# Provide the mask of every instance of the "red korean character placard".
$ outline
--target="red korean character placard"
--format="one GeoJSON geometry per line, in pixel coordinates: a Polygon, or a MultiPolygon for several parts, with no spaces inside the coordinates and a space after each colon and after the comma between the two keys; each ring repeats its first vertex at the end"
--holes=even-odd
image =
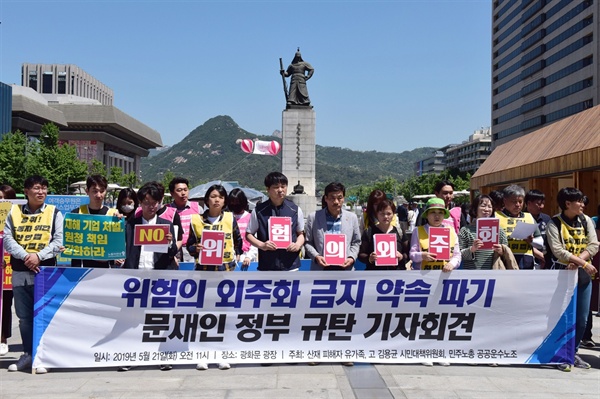
{"type": "Polygon", "coordinates": [[[276,247],[279,249],[286,249],[292,242],[291,225],[292,227],[291,218],[289,217],[279,217],[273,216],[268,219],[269,236],[269,240],[275,243],[276,247]]]}
{"type": "Polygon", "coordinates": [[[376,266],[395,266],[398,264],[398,260],[396,256],[397,248],[397,238],[395,234],[376,234],[373,236],[374,242],[374,251],[377,256],[375,263],[376,266]]]}
{"type": "Polygon", "coordinates": [[[450,260],[451,256],[450,241],[450,229],[445,227],[429,227],[429,248],[428,252],[432,253],[436,255],[436,260],[450,260]]]}
{"type": "Polygon", "coordinates": [[[223,263],[224,242],[225,238],[225,233],[220,231],[216,231],[204,230],[202,233],[201,243],[203,247],[199,256],[199,263],[202,265],[222,265],[223,263]]]}
{"type": "Polygon", "coordinates": [[[500,228],[499,223],[499,219],[495,218],[476,218],[476,237],[482,241],[484,245],[479,249],[493,249],[493,244],[499,244],[499,230],[500,228]]]}
{"type": "Polygon", "coordinates": [[[325,262],[330,265],[342,266],[346,260],[346,236],[343,234],[324,234],[324,254],[325,262]]]}

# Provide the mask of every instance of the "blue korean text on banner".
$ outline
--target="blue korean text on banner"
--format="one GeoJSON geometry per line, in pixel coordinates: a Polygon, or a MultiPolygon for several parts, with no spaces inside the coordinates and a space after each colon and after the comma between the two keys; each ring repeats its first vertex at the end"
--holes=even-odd
{"type": "Polygon", "coordinates": [[[459,364],[481,363],[516,364],[559,364],[570,358],[574,319],[573,297],[576,290],[576,272],[568,270],[546,271],[456,271],[449,273],[422,271],[391,276],[374,271],[346,272],[342,279],[336,271],[286,273],[274,272],[247,273],[178,271],[166,270],[62,269],[44,268],[36,280],[35,349],[33,367],[67,368],[108,367],[123,365],[193,364],[201,360],[209,362],[254,363],[317,362],[418,363],[425,361],[446,361],[459,364]]]}
{"type": "Polygon", "coordinates": [[[66,213],[63,226],[64,233],[63,236],[63,245],[65,249],[61,256],[66,258],[104,260],[110,260],[123,259],[125,256],[125,219],[114,216],[96,215],[73,213],[66,213]]]}
{"type": "Polygon", "coordinates": [[[89,204],[89,196],[67,195],[48,195],[46,198],[45,203],[53,205],[64,215],[83,205],[89,204]]]}

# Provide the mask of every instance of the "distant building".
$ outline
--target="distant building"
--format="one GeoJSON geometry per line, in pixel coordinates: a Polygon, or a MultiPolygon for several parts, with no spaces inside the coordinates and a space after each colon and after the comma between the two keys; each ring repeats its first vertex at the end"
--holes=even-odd
{"type": "Polygon", "coordinates": [[[600,72],[598,68],[600,20],[600,1],[569,1],[495,0],[493,4],[492,41],[492,111],[493,148],[523,136],[562,119],[591,108],[600,102],[600,72]]]}
{"type": "Polygon", "coordinates": [[[12,131],[12,90],[11,86],[0,82],[0,138],[6,133],[8,133],[12,131]]]}
{"type": "Polygon", "coordinates": [[[446,151],[446,168],[450,169],[453,168],[460,170],[462,172],[474,173],[483,163],[487,158],[491,152],[491,145],[492,135],[491,128],[487,127],[476,131],[470,136],[468,140],[460,144],[449,147],[446,151]]]}
{"type": "Polygon", "coordinates": [[[75,65],[68,64],[64,65],[56,64],[32,64],[24,63],[22,66],[22,86],[28,87],[41,94],[48,94],[71,95],[96,100],[103,105],[113,105],[113,90],[75,65]]]}
{"type": "Polygon", "coordinates": [[[414,168],[415,176],[419,176],[429,174],[438,174],[442,172],[446,169],[446,156],[445,152],[451,146],[449,145],[434,151],[431,156],[416,162],[415,161],[414,168]]]}
{"type": "Polygon", "coordinates": [[[74,65],[23,64],[22,75],[23,86],[12,85],[12,124],[11,131],[19,130],[29,136],[38,136],[44,123],[52,122],[60,128],[59,140],[76,146],[79,158],[89,163],[94,159],[101,160],[109,171],[112,166],[120,167],[125,174],[132,172],[140,175],[141,167],[141,158],[148,156],[149,150],[162,146],[161,136],[158,132],[113,106],[113,91],[103,84],[74,65]]]}

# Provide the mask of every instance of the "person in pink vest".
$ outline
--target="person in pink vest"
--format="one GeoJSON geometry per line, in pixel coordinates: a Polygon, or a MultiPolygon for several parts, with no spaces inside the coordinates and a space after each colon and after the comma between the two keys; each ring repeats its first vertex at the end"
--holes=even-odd
{"type": "MultiPolygon", "coordinates": [[[[179,216],[181,222],[182,234],[182,242],[186,243],[189,236],[190,226],[192,215],[197,214],[201,215],[203,213],[203,209],[199,206],[198,202],[189,201],[189,182],[186,178],[180,177],[175,177],[169,184],[169,189],[173,202],[172,202],[166,206],[172,211],[175,211],[179,216]]],[[[190,255],[184,245],[178,255],[179,260],[185,262],[194,262],[194,258],[190,255]]]]}
{"type": "Polygon", "coordinates": [[[458,235],[460,228],[467,225],[466,221],[462,215],[462,211],[460,207],[452,207],[452,201],[454,197],[454,185],[450,182],[446,180],[438,182],[434,188],[434,193],[436,197],[443,200],[451,216],[445,220],[443,224],[454,228],[456,234],[458,235]]]}
{"type": "Polygon", "coordinates": [[[245,234],[251,215],[249,212],[248,204],[248,200],[244,192],[239,188],[235,188],[228,194],[228,208],[233,214],[236,220],[243,240],[243,244],[242,248],[243,252],[239,259],[242,261],[242,270],[247,270],[247,269],[251,262],[256,262],[258,259],[258,249],[254,246],[246,239],[245,234]]]}

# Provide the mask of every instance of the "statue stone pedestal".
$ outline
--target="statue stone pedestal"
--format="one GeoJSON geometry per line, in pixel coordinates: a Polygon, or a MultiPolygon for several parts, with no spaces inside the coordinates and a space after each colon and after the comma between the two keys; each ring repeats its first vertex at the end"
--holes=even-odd
{"type": "Polygon", "coordinates": [[[315,113],[312,107],[302,106],[300,107],[291,107],[283,111],[282,142],[282,172],[288,179],[288,192],[292,192],[294,186],[300,182],[306,194],[296,194],[290,195],[287,197],[300,207],[306,215],[317,210],[317,204],[321,201],[315,197],[316,186],[315,171],[316,145],[315,141],[316,125],[315,113]]]}

